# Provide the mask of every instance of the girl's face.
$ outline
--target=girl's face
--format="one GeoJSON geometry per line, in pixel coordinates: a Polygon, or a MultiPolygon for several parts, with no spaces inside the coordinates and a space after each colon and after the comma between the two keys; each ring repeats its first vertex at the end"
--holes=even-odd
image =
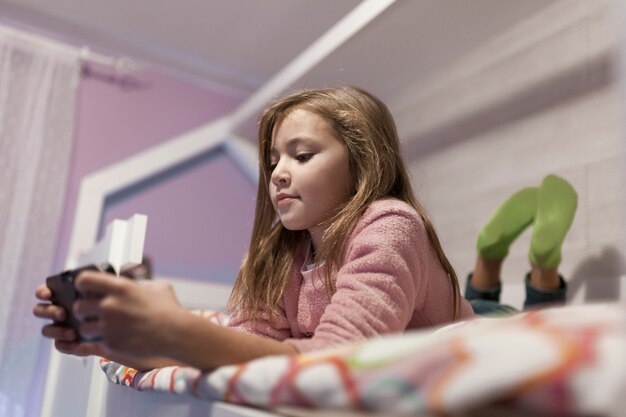
{"type": "Polygon", "coordinates": [[[326,222],[332,217],[337,206],[348,198],[352,185],[352,180],[349,168],[348,152],[345,146],[335,135],[332,129],[321,116],[303,109],[297,109],[290,112],[274,129],[270,161],[271,173],[269,188],[270,198],[283,226],[289,230],[309,230],[315,248],[319,247],[324,232],[327,226],[326,222]]]}

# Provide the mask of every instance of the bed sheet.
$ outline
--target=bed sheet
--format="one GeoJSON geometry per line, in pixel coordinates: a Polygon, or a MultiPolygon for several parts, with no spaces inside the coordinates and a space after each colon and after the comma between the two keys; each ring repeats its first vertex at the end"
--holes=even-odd
{"type": "MultiPolygon", "coordinates": [[[[610,415],[626,395],[626,304],[611,303],[553,308],[522,313],[507,318],[478,318],[431,330],[415,331],[373,339],[353,345],[309,354],[273,356],[205,372],[193,368],[169,367],[142,372],[102,359],[100,365],[110,381],[141,391],[151,390],[273,409],[282,407],[343,412],[357,411],[402,414],[457,413],[503,406],[535,415],[610,415]]],[[[214,314],[209,317],[216,322],[225,322],[223,317],[214,314]]]]}

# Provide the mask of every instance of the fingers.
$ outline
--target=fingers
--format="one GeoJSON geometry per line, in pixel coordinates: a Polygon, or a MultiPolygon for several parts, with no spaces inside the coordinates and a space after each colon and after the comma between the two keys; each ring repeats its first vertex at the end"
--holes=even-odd
{"type": "Polygon", "coordinates": [[[77,334],[74,329],[52,324],[51,325],[47,325],[42,328],[42,334],[46,337],[54,339],[55,348],[59,351],[63,353],[81,356],[94,355],[101,355],[101,349],[93,343],[87,343],[79,342],[77,338],[77,334]]]}
{"type": "Polygon", "coordinates": [[[59,351],[63,353],[70,354],[76,354],[76,350],[80,345],[80,343],[76,341],[65,341],[55,340],[55,348],[59,351]]]}
{"type": "Polygon", "coordinates": [[[78,320],[82,321],[98,317],[100,310],[100,304],[98,299],[80,299],[75,301],[73,305],[73,311],[74,315],[78,320]]]}
{"type": "Polygon", "coordinates": [[[81,294],[94,294],[102,296],[120,291],[124,284],[128,283],[128,280],[121,280],[111,274],[88,270],[86,270],[79,274],[75,281],[75,287],[81,294]]]}
{"type": "Polygon", "coordinates": [[[88,321],[81,324],[78,333],[75,329],[61,325],[55,324],[50,324],[43,327],[41,332],[43,336],[52,339],[54,339],[55,343],[63,343],[61,346],[63,352],[65,352],[73,349],[71,345],[76,344],[88,343],[87,341],[92,341],[101,340],[102,334],[99,321],[88,321]],[[79,341],[79,333],[83,342],[79,341]]]}
{"type": "Polygon", "coordinates": [[[93,343],[88,343],[73,341],[64,341],[56,340],[55,345],[56,349],[63,353],[76,355],[81,356],[94,355],[103,356],[104,352],[99,346],[93,343]]]}
{"type": "Polygon", "coordinates": [[[41,333],[45,337],[53,339],[57,342],[66,342],[59,349],[66,353],[74,348],[69,344],[74,343],[79,344],[78,337],[79,333],[83,340],[90,340],[92,341],[101,339],[102,332],[99,320],[88,320],[81,323],[78,333],[74,328],[59,324],[50,324],[43,326],[41,333]]]}
{"type": "Polygon", "coordinates": [[[43,284],[39,286],[38,286],[36,290],[35,294],[37,298],[43,301],[50,301],[52,298],[52,294],[50,289],[44,284],[43,284]]]}
{"type": "Polygon", "coordinates": [[[81,337],[87,340],[101,340],[102,338],[101,322],[96,320],[91,321],[87,321],[82,323],[79,330],[81,337]]]}
{"type": "Polygon", "coordinates": [[[62,307],[51,304],[39,303],[33,309],[33,313],[36,317],[41,318],[54,320],[60,322],[64,321],[66,319],[67,315],[65,311],[62,307]]]}
{"type": "Polygon", "coordinates": [[[42,329],[42,335],[48,338],[54,339],[55,341],[70,342],[74,342],[77,338],[77,334],[75,330],[71,328],[56,324],[45,325],[42,329]]]}
{"type": "MultiPolygon", "coordinates": [[[[55,322],[43,326],[41,332],[43,336],[54,340],[56,349],[64,353],[82,356],[102,353],[102,349],[98,344],[79,341],[78,330],[59,323],[67,320],[69,314],[62,306],[51,304],[52,296],[51,289],[44,284],[35,289],[35,296],[42,301],[34,306],[33,313],[38,318],[53,320],[55,322]]],[[[79,288],[77,278],[76,286],[86,297],[76,301],[72,306],[72,311],[79,321],[83,321],[80,327],[80,334],[82,339],[95,339],[100,336],[99,321],[95,320],[98,315],[98,297],[93,297],[100,294],[104,295],[116,292],[118,287],[117,282],[122,280],[112,279],[113,275],[90,271],[86,271],[79,276],[83,282],[79,288]]]]}

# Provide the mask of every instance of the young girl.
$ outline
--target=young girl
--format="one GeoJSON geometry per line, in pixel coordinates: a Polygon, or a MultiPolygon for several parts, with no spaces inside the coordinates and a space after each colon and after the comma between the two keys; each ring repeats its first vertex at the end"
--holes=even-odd
{"type": "MultiPolygon", "coordinates": [[[[157,282],[135,282],[92,271],[83,272],[76,280],[76,287],[85,297],[74,303],[74,312],[83,322],[79,331],[84,338],[101,340],[95,343],[77,343],[75,331],[53,323],[43,327],[43,335],[53,338],[59,351],[80,355],[98,354],[139,369],[178,364],[206,369],[274,354],[289,354],[333,347],[384,334],[440,324],[473,316],[469,303],[460,297],[457,277],[443,251],[431,222],[413,195],[407,172],[401,158],[395,125],[385,104],[370,94],[354,87],[300,91],[274,103],[261,117],[259,132],[260,178],[256,202],[256,213],[250,246],[235,283],[230,303],[233,312],[228,327],[220,327],[181,308],[168,285],[157,282]]],[[[44,301],[35,307],[35,316],[62,321],[67,313],[49,302],[51,295],[47,286],[37,288],[37,297],[44,301]]]]}

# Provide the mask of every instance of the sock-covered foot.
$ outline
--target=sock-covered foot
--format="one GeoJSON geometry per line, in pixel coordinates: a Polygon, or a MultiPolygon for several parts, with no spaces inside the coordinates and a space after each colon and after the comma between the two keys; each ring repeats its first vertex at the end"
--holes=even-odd
{"type": "Polygon", "coordinates": [[[511,244],[533,220],[536,210],[537,193],[538,189],[529,187],[521,190],[514,194],[508,199],[494,212],[489,220],[480,233],[477,242],[477,249],[480,256],[484,259],[502,259],[506,257],[511,244]]]}
{"type": "Polygon", "coordinates": [[[577,205],[577,194],[570,184],[561,178],[554,175],[548,175],[542,182],[537,195],[537,211],[535,217],[529,255],[530,262],[541,268],[554,268],[558,266],[561,260],[561,247],[567,233],[573,221],[577,205]]]}

